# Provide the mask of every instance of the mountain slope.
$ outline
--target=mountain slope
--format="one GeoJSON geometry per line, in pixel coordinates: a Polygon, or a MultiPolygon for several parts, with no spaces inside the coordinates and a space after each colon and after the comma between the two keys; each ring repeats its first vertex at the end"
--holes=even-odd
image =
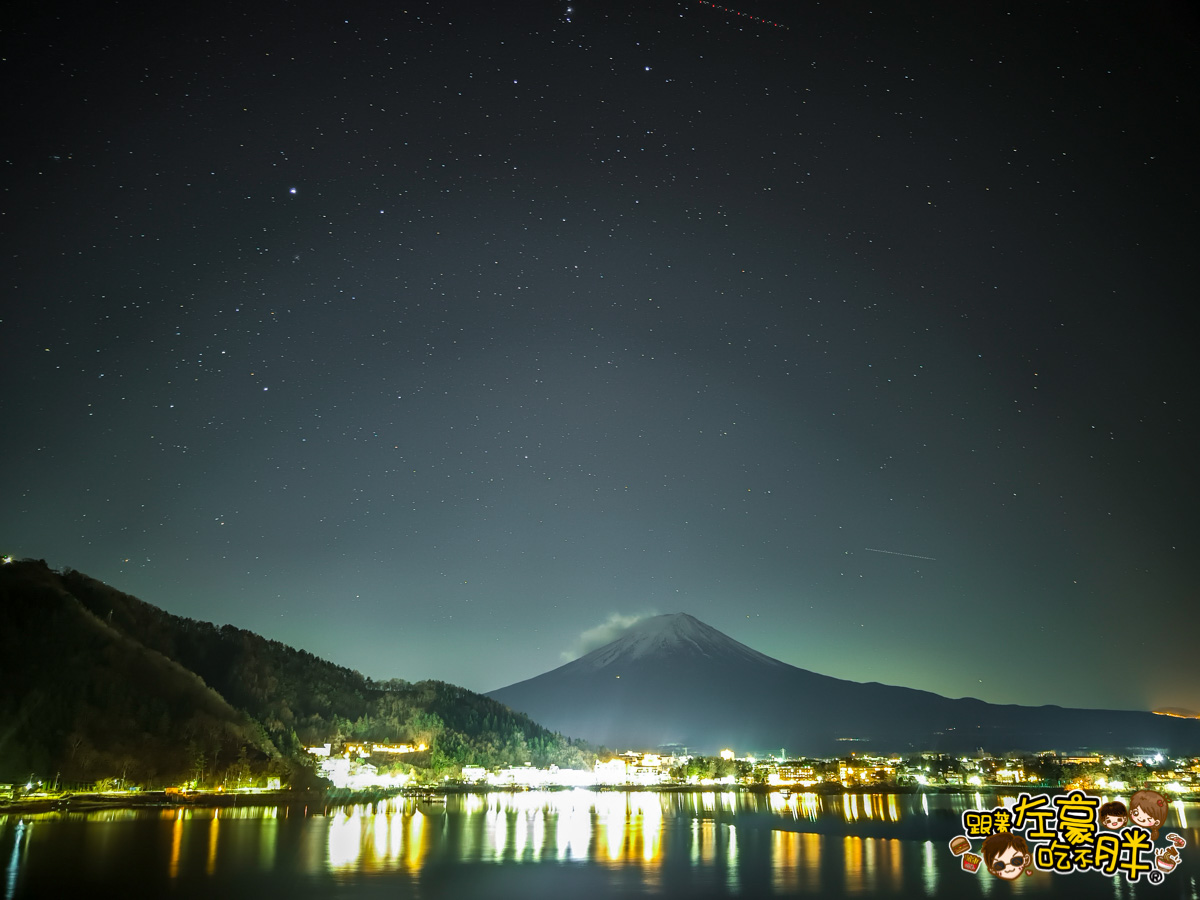
{"type": "Polygon", "coordinates": [[[492,699],[443,682],[370,681],[359,673],[245,630],[178,617],[73,570],[54,572],[42,560],[25,560],[0,567],[0,782],[24,779],[32,772],[78,782],[123,774],[137,783],[172,783],[197,773],[209,780],[234,766],[269,767],[284,775],[300,773],[295,763],[308,761],[302,745],[351,740],[426,744],[431,750],[413,761],[433,774],[467,763],[483,765],[524,764],[589,767],[595,757],[586,745],[557,735],[492,699]]]}
{"type": "Polygon", "coordinates": [[[983,747],[993,751],[1092,748],[1117,751],[1135,747],[1155,747],[1181,752],[1200,752],[1200,722],[1129,711],[1089,710],[990,704],[971,698],[953,700],[929,692],[875,683],[860,683],[825,676],[764,656],[684,613],[643,619],[617,640],[553,671],[488,693],[553,728],[613,747],[646,747],[678,744],[707,754],[723,747],[763,750],[787,748],[790,752],[824,756],[858,751],[888,752],[930,749],[957,754],[983,747]]]}
{"type": "Polygon", "coordinates": [[[60,774],[66,782],[121,776],[140,782],[168,776],[185,777],[222,759],[227,766],[244,750],[249,758],[264,761],[278,756],[277,750],[250,718],[204,684],[203,680],[176,662],[134,640],[87,610],[65,587],[60,577],[39,561],[0,566],[0,751],[0,781],[25,780],[31,773],[44,777],[60,774]]]}

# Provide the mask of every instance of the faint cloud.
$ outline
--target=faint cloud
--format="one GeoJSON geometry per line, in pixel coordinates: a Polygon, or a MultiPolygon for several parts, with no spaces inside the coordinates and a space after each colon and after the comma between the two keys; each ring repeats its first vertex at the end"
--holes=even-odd
{"type": "Polygon", "coordinates": [[[613,612],[605,622],[582,632],[574,642],[571,649],[564,651],[560,654],[564,662],[570,662],[617,639],[626,631],[641,620],[657,614],[653,612],[646,612],[638,614],[628,615],[613,612]]]}

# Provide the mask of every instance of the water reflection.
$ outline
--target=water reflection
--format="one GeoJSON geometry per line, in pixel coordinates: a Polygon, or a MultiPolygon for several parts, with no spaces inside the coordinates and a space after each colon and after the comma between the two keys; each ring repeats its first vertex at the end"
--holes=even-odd
{"type": "Polygon", "coordinates": [[[573,792],[565,796],[558,806],[555,831],[557,848],[557,859],[562,860],[582,861],[588,858],[592,835],[590,804],[586,799],[573,792]]]}
{"type": "MultiPolygon", "coordinates": [[[[593,792],[577,791],[453,795],[438,801],[407,799],[345,807],[314,815],[274,808],[144,810],[113,816],[0,817],[0,858],[6,861],[5,900],[54,895],[64,858],[74,859],[72,878],[109,884],[148,861],[160,888],[141,891],[145,896],[185,893],[198,882],[235,897],[222,887],[259,875],[293,884],[356,885],[376,877],[381,885],[436,884],[464,866],[481,865],[500,878],[586,871],[634,895],[682,896],[687,893],[753,896],[936,896],[961,886],[977,896],[1016,890],[1047,896],[1060,889],[1096,888],[1099,896],[1132,897],[1129,885],[1101,878],[1035,876],[1011,886],[965,874],[930,822],[957,821],[957,809],[972,806],[973,796],[804,793],[789,796],[727,792],[593,792]]],[[[1173,804],[1171,826],[1195,846],[1200,838],[1185,817],[1194,804],[1173,804]]],[[[1190,897],[1194,875],[1183,869],[1172,876],[1190,897]]]]}
{"type": "Polygon", "coordinates": [[[173,820],[171,852],[168,871],[170,879],[174,879],[178,876],[183,832],[183,810],[178,810],[173,820]]]}
{"type": "Polygon", "coordinates": [[[334,873],[395,871],[399,870],[418,871],[424,863],[430,833],[435,827],[416,805],[410,802],[402,804],[365,804],[343,808],[328,817],[326,836],[326,867],[334,873]]]}
{"type": "Polygon", "coordinates": [[[784,831],[772,831],[772,883],[775,893],[783,894],[802,893],[816,893],[819,888],[821,838],[818,834],[784,831]]]}
{"type": "MultiPolygon", "coordinates": [[[[808,793],[785,795],[778,793],[772,793],[766,796],[765,807],[773,814],[797,820],[817,821],[825,814],[837,814],[847,823],[865,822],[898,823],[907,815],[918,814],[910,801],[912,796],[900,796],[893,794],[859,794],[845,793],[837,797],[822,796],[815,793],[808,793]]],[[[920,797],[921,815],[929,815],[927,798],[922,793],[920,797]]],[[[744,801],[739,811],[753,810],[753,801],[744,801]]]]}
{"type": "Polygon", "coordinates": [[[208,854],[206,868],[206,874],[211,875],[215,874],[219,832],[219,809],[214,809],[209,829],[208,844],[208,854]]]}
{"type": "Polygon", "coordinates": [[[590,861],[623,866],[634,864],[649,869],[659,865],[663,839],[664,808],[659,794],[651,792],[573,792],[466,795],[448,798],[441,814],[425,815],[411,803],[348,807],[328,818],[326,858],[328,870],[370,872],[401,867],[416,871],[429,855],[440,860],[451,855],[458,861],[492,863],[525,863],[554,860],[572,862],[590,861]],[[447,816],[455,821],[453,842],[447,839],[443,825],[447,816]]]}
{"type": "Polygon", "coordinates": [[[6,900],[12,900],[15,892],[22,854],[24,850],[28,845],[28,832],[32,830],[32,825],[20,820],[16,825],[14,842],[11,855],[6,872],[6,889],[5,896],[6,900]]]}

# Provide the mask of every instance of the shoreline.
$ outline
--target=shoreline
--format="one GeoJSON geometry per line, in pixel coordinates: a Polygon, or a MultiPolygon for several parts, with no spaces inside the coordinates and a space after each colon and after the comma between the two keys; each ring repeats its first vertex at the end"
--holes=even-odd
{"type": "MultiPolygon", "coordinates": [[[[214,809],[267,806],[327,810],[331,808],[403,798],[436,803],[443,802],[449,795],[546,792],[567,792],[578,789],[604,793],[691,793],[700,792],[766,794],[787,792],[788,796],[814,794],[822,796],[852,795],[963,795],[1020,792],[1061,794],[1069,788],[1042,785],[926,786],[825,787],[818,790],[793,789],[758,785],[598,785],[582,788],[566,786],[526,787],[458,784],[443,784],[414,787],[354,791],[334,789],[280,790],[248,792],[196,791],[184,793],[149,791],[129,794],[81,793],[43,797],[35,797],[0,803],[0,816],[15,814],[76,813],[129,809],[214,809]]],[[[1183,802],[1200,802],[1200,793],[1192,792],[1174,798],[1183,802]]]]}

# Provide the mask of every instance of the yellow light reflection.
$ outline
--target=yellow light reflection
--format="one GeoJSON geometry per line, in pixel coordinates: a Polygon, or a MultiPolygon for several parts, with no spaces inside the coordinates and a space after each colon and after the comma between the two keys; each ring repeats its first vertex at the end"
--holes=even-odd
{"type": "Polygon", "coordinates": [[[335,870],[353,867],[357,862],[360,854],[356,822],[347,808],[346,814],[331,815],[328,827],[327,840],[328,866],[335,870]]]}
{"type": "Polygon", "coordinates": [[[386,861],[392,858],[389,839],[390,822],[386,814],[376,814],[369,817],[369,833],[368,837],[371,841],[372,855],[376,861],[386,861]]]}
{"type": "Polygon", "coordinates": [[[1173,804],[1179,825],[1179,827],[1185,829],[1188,827],[1186,817],[1185,806],[1182,800],[1176,800],[1173,804]]]}
{"type": "Polygon", "coordinates": [[[406,818],[402,813],[398,814],[390,810],[386,820],[386,858],[390,860],[401,860],[404,845],[403,836],[403,829],[406,818]]]}
{"type": "Polygon", "coordinates": [[[858,837],[848,836],[843,839],[845,893],[852,895],[864,893],[864,840],[858,837]]]}
{"type": "Polygon", "coordinates": [[[642,859],[649,864],[659,862],[662,836],[663,815],[661,803],[657,795],[652,794],[640,810],[642,819],[641,828],[643,846],[642,859]]]}
{"type": "Polygon", "coordinates": [[[771,792],[768,796],[768,804],[771,812],[775,814],[785,815],[790,813],[794,819],[796,812],[794,801],[794,797],[785,797],[777,792],[771,792]]]}
{"type": "Polygon", "coordinates": [[[851,794],[843,793],[843,811],[846,821],[852,822],[858,819],[857,796],[851,794]]]}
{"type": "Polygon", "coordinates": [[[595,805],[596,812],[600,827],[603,833],[600,842],[605,847],[607,858],[611,863],[623,859],[628,814],[626,794],[598,794],[595,805]]]}
{"type": "Polygon", "coordinates": [[[875,839],[870,842],[874,851],[869,862],[871,871],[875,875],[876,883],[872,888],[879,893],[880,881],[886,882],[892,893],[901,893],[903,882],[903,859],[901,842],[896,839],[875,839]]]}
{"type": "Polygon", "coordinates": [[[772,848],[772,882],[774,893],[790,895],[800,893],[800,868],[798,864],[799,848],[799,836],[794,832],[774,830],[771,832],[772,848]]]}
{"type": "Polygon", "coordinates": [[[422,867],[428,850],[427,843],[435,821],[421,812],[412,801],[404,801],[398,805],[391,802],[384,804],[367,804],[345,808],[343,813],[329,817],[326,839],[326,865],[331,870],[354,869],[365,871],[379,871],[402,867],[415,871],[422,867]]]}
{"type": "Polygon", "coordinates": [[[178,876],[181,852],[181,848],[183,828],[183,812],[181,808],[176,813],[172,827],[172,841],[171,854],[169,864],[169,876],[172,880],[178,876]]]}
{"type": "Polygon", "coordinates": [[[278,809],[263,810],[260,828],[259,843],[259,869],[268,873],[274,869],[276,848],[278,839],[278,809]]]}
{"type": "Polygon", "coordinates": [[[781,831],[772,831],[772,858],[773,880],[776,895],[820,894],[821,836],[814,833],[801,833],[781,831]]]}
{"type": "Polygon", "coordinates": [[[717,849],[716,832],[716,824],[710,820],[698,821],[699,828],[694,830],[694,846],[698,851],[700,863],[710,865],[715,862],[717,849]]]}
{"type": "Polygon", "coordinates": [[[810,892],[817,892],[820,884],[821,862],[821,836],[814,833],[805,833],[800,835],[800,857],[799,862],[801,869],[802,882],[805,889],[810,892]]]}
{"type": "MultiPolygon", "coordinates": [[[[871,897],[881,893],[898,894],[903,891],[903,842],[897,839],[864,838],[849,836],[843,839],[845,890],[846,895],[863,893],[871,897]]],[[[926,867],[934,862],[928,852],[927,846],[926,867]]]]}
{"type": "Polygon", "coordinates": [[[811,821],[816,821],[820,813],[819,797],[816,793],[811,792],[801,795],[799,803],[799,812],[811,821]]]}
{"type": "Polygon", "coordinates": [[[430,820],[418,810],[414,809],[412,816],[408,819],[405,836],[405,843],[407,851],[405,858],[405,863],[408,869],[412,871],[418,870],[422,867],[426,851],[426,831],[430,826],[430,820]]]}
{"type": "Polygon", "coordinates": [[[215,872],[217,853],[219,829],[219,809],[214,809],[209,831],[209,838],[208,853],[206,865],[206,873],[211,876],[215,872]]]}

